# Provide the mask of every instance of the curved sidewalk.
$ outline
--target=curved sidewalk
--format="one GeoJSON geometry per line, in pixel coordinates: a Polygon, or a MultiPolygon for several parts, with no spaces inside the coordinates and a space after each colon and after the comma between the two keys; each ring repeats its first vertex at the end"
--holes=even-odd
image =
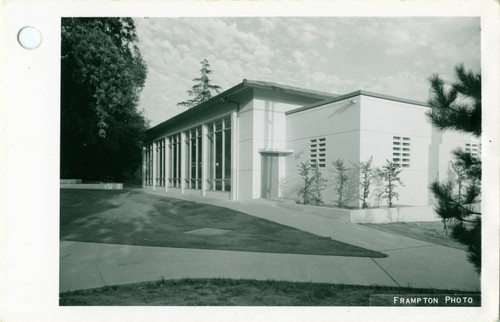
{"type": "Polygon", "coordinates": [[[60,280],[60,292],[73,290],[146,281],[165,279],[198,278],[219,278],[273,280],[282,280],[300,282],[312,282],[344,284],[398,286],[371,258],[264,253],[232,251],[171,248],[103,244],[61,241],[60,280]]]}
{"type": "Polygon", "coordinates": [[[64,291],[154,280],[186,278],[243,278],[263,280],[281,280],[303,282],[320,282],[340,284],[398,286],[407,287],[478,291],[480,287],[480,279],[466,259],[466,252],[457,249],[433,244],[394,234],[384,232],[364,226],[349,223],[347,218],[332,218],[327,208],[303,206],[264,200],[237,202],[166,195],[158,192],[159,195],[183,199],[225,207],[270,220],[318,235],[330,237],[342,242],[386,253],[388,258],[377,258],[264,253],[248,252],[116,245],[61,241],[60,258],[60,292],[64,291]]]}

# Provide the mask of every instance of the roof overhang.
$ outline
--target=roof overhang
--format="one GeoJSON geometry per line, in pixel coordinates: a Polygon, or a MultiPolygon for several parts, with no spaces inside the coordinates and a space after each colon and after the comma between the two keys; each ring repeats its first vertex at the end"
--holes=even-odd
{"type": "Polygon", "coordinates": [[[427,108],[431,107],[426,103],[418,101],[396,97],[377,93],[370,92],[362,90],[358,90],[353,92],[335,97],[330,99],[326,99],[322,101],[301,107],[285,112],[286,115],[291,115],[303,111],[328,104],[333,103],[352,98],[359,96],[364,96],[371,97],[403,103],[427,108]]]}
{"type": "Polygon", "coordinates": [[[170,126],[175,123],[190,117],[198,113],[215,104],[219,104],[225,102],[227,98],[241,93],[247,90],[255,88],[267,90],[271,91],[275,91],[317,99],[322,101],[328,99],[338,96],[339,95],[328,93],[305,89],[271,82],[248,80],[245,79],[240,83],[234,86],[204,102],[181,113],[147,130],[146,129],[146,134],[149,139],[158,135],[164,131],[170,126]]]}
{"type": "Polygon", "coordinates": [[[282,156],[291,154],[295,153],[293,149],[273,149],[263,148],[265,149],[260,149],[258,150],[260,154],[267,155],[273,155],[282,156]]]}

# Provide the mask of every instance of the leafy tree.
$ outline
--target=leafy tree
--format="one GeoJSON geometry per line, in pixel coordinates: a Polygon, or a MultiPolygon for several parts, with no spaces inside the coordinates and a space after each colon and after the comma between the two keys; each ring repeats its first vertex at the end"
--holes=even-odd
{"type": "Polygon", "coordinates": [[[360,191],[359,198],[362,202],[362,209],[368,208],[367,200],[369,196],[371,183],[373,177],[374,169],[372,164],[373,160],[373,156],[367,161],[359,161],[355,166],[359,172],[360,176],[360,183],[359,181],[360,191]]]}
{"type": "Polygon", "coordinates": [[[323,178],[318,166],[307,161],[308,162],[302,162],[298,165],[299,169],[299,174],[302,179],[302,184],[301,188],[298,192],[299,202],[303,204],[324,205],[323,199],[322,192],[326,186],[326,179],[323,178]]]}
{"type": "Polygon", "coordinates": [[[138,38],[136,32],[134,22],[131,18],[62,18],[61,77],[61,178],[106,179],[120,180],[129,177],[137,170],[142,158],[142,141],[147,122],[142,114],[137,111],[139,95],[144,85],[147,70],[137,45],[138,38]]]}
{"type": "Polygon", "coordinates": [[[299,202],[303,204],[311,204],[313,197],[313,190],[312,188],[313,180],[311,176],[311,166],[310,162],[302,162],[298,165],[299,169],[299,174],[302,180],[302,186],[298,192],[299,202]]]}
{"type": "Polygon", "coordinates": [[[311,185],[312,199],[312,203],[315,205],[319,206],[324,205],[324,203],[322,193],[326,186],[326,179],[323,178],[320,170],[317,164],[313,164],[311,167],[312,176],[311,179],[312,183],[311,185]]]}
{"type": "Polygon", "coordinates": [[[386,160],[387,164],[376,170],[378,175],[381,177],[384,182],[384,187],[382,197],[386,199],[389,207],[393,207],[393,199],[399,199],[399,193],[396,191],[397,185],[404,186],[404,185],[399,176],[402,169],[396,163],[386,160]]]}
{"type": "Polygon", "coordinates": [[[335,161],[331,162],[334,167],[334,171],[336,174],[336,186],[335,190],[337,194],[337,204],[339,208],[344,207],[346,196],[348,186],[347,185],[348,177],[347,173],[349,169],[345,165],[343,160],[339,158],[335,161]]]}
{"type": "Polygon", "coordinates": [[[219,93],[221,87],[217,85],[213,85],[208,76],[214,72],[210,69],[210,65],[207,59],[203,59],[201,62],[200,77],[192,79],[196,84],[192,88],[192,89],[187,91],[188,95],[192,98],[186,101],[180,102],[176,105],[188,107],[186,108],[191,108],[199,104],[204,102],[213,97],[212,91],[219,93]]]}
{"type": "MultiPolygon", "coordinates": [[[[464,175],[463,180],[466,190],[463,194],[461,185],[457,194],[450,182],[433,182],[430,188],[437,200],[435,211],[442,219],[445,224],[450,223],[452,237],[468,247],[468,258],[479,274],[481,270],[481,213],[475,207],[480,202],[481,166],[481,160],[462,150],[458,149],[453,152],[455,160],[453,164],[464,175]]],[[[475,74],[471,71],[465,71],[464,65],[458,65],[455,70],[457,80],[448,90],[438,75],[434,75],[429,79],[434,96],[428,102],[432,109],[428,116],[433,125],[442,130],[449,129],[471,134],[477,137],[481,136],[481,74],[475,74]]]]}

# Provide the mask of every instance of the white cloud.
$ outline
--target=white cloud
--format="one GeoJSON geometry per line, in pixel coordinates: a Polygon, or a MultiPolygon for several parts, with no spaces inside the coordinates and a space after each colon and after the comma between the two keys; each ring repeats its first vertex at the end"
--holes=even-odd
{"type": "Polygon", "coordinates": [[[193,85],[192,80],[199,72],[199,62],[204,58],[208,58],[213,70],[212,81],[226,89],[241,82],[243,78],[271,81],[341,94],[358,89],[362,89],[419,100],[426,99],[429,76],[435,72],[452,78],[455,63],[464,62],[467,68],[478,70],[480,65],[479,40],[479,20],[452,18],[297,18],[265,17],[261,18],[166,18],[136,19],[137,31],[140,39],[139,46],[149,69],[146,85],[141,95],[140,110],[142,107],[153,126],[184,110],[176,106],[177,102],[187,99],[186,91],[193,85]]]}

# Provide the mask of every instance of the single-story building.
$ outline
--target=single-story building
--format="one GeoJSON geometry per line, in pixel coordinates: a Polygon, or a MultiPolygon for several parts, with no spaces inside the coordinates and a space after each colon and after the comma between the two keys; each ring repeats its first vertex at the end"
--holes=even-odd
{"type": "MultiPolygon", "coordinates": [[[[399,196],[398,204],[419,206],[430,204],[432,200],[428,187],[433,180],[446,178],[452,158],[451,151],[458,147],[480,154],[480,141],[466,134],[440,132],[433,128],[425,115],[430,109],[426,103],[359,90],[348,94],[339,95],[261,81],[242,80],[244,81],[207,101],[169,119],[147,131],[148,140],[144,146],[143,188],[233,200],[244,200],[262,198],[281,198],[296,199],[301,183],[298,164],[308,161],[318,166],[324,178],[328,180],[323,194],[325,203],[334,204],[337,197],[334,191],[335,181],[333,162],[340,158],[349,168],[358,162],[373,159],[373,165],[379,167],[385,164],[387,159],[396,163],[402,168],[401,176],[404,186],[398,188],[399,196]]],[[[354,206],[359,205],[358,173],[351,171],[349,203],[354,206]]],[[[375,181],[369,201],[372,206],[383,205],[375,181]]]]}

